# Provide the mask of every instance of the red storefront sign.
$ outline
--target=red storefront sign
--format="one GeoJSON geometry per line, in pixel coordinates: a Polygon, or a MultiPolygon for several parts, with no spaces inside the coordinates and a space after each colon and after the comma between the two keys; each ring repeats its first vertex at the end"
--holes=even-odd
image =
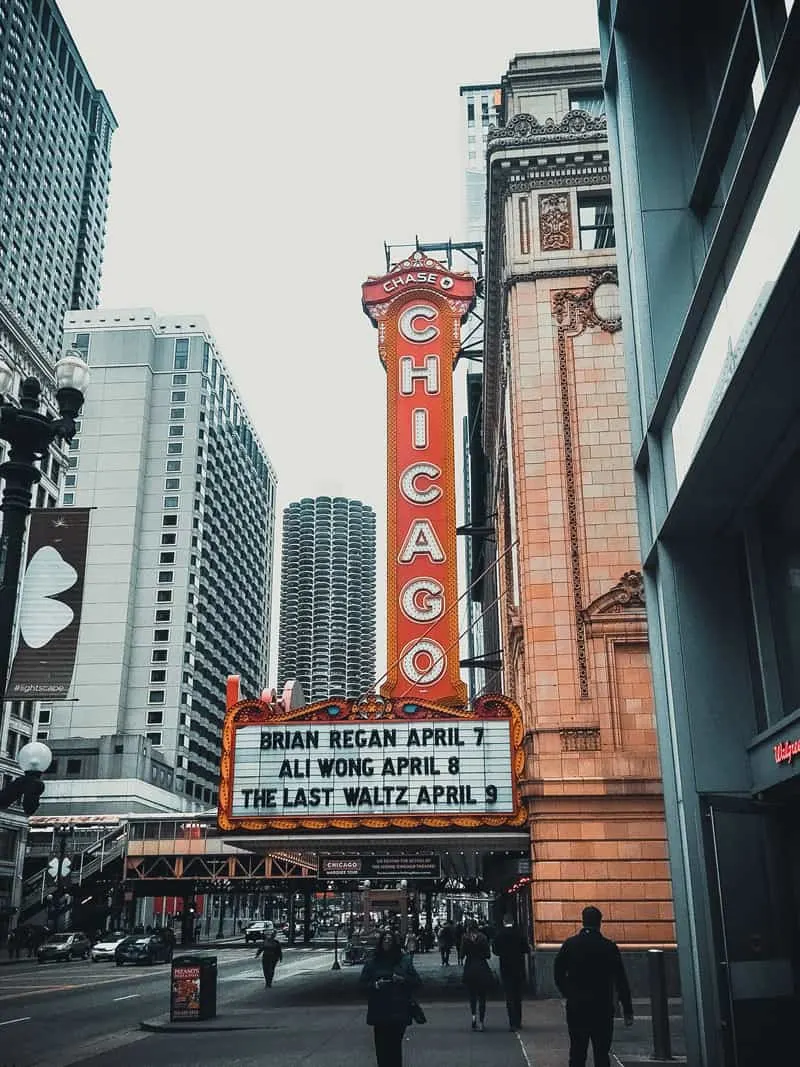
{"type": "Polygon", "coordinates": [[[471,275],[450,273],[444,265],[417,253],[380,278],[370,278],[362,287],[364,309],[378,328],[378,351],[387,373],[388,468],[387,473],[387,679],[380,692],[385,698],[402,700],[416,694],[422,699],[452,706],[465,706],[467,691],[460,677],[457,594],[456,521],[452,372],[460,344],[460,326],[475,301],[475,284],[471,275]]]}
{"type": "Polygon", "coordinates": [[[791,764],[796,756],[800,755],[800,739],[778,742],[773,748],[775,761],[776,765],[784,763],[791,764]]]}

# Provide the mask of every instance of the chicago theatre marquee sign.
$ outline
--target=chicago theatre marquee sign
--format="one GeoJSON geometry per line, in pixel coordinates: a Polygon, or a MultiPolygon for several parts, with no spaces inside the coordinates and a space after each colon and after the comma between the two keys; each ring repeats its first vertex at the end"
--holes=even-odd
{"type": "Polygon", "coordinates": [[[387,540],[387,677],[379,693],[359,702],[331,699],[297,709],[288,701],[240,700],[233,686],[224,728],[218,823],[223,830],[319,830],[425,826],[433,828],[522,825],[526,818],[517,787],[523,768],[521,713],[513,701],[498,695],[482,696],[470,709],[459,669],[452,371],[460,343],[460,328],[475,299],[473,277],[448,271],[441,263],[417,253],[382,277],[369,279],[362,288],[364,310],[378,328],[378,351],[387,374],[388,478],[387,540]]]}

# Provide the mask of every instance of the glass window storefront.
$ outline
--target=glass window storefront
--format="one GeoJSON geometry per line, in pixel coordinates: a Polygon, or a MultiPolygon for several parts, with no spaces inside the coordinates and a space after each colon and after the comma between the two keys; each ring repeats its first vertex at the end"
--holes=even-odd
{"type": "Polygon", "coordinates": [[[794,456],[762,505],[760,519],[763,557],[784,714],[788,714],[800,707],[800,454],[794,456]]]}

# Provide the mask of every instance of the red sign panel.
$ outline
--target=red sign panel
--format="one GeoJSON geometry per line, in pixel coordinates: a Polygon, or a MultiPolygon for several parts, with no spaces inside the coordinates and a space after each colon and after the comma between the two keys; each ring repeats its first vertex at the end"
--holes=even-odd
{"type": "Polygon", "coordinates": [[[362,288],[364,309],[378,328],[379,354],[387,373],[388,480],[387,549],[387,679],[380,692],[386,699],[404,700],[410,696],[451,706],[465,706],[467,691],[460,677],[457,594],[456,520],[452,372],[460,344],[460,326],[476,298],[473,277],[449,272],[444,265],[417,253],[382,277],[369,279],[362,288]]]}

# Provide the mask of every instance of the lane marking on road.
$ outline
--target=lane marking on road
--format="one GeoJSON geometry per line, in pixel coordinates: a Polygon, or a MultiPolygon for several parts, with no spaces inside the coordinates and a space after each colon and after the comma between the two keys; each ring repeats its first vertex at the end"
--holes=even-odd
{"type": "Polygon", "coordinates": [[[526,1048],[518,1031],[517,1030],[516,1034],[521,1050],[525,1063],[529,1067],[533,1067],[526,1048]]]}
{"type": "Polygon", "coordinates": [[[128,1000],[129,999],[139,998],[142,995],[138,993],[133,994],[129,994],[124,996],[113,998],[115,1002],[128,1000]]]}
{"type": "Polygon", "coordinates": [[[29,1021],[32,1017],[19,1017],[17,1018],[0,1022],[0,1026],[6,1026],[25,1021],[29,1021]]]}

